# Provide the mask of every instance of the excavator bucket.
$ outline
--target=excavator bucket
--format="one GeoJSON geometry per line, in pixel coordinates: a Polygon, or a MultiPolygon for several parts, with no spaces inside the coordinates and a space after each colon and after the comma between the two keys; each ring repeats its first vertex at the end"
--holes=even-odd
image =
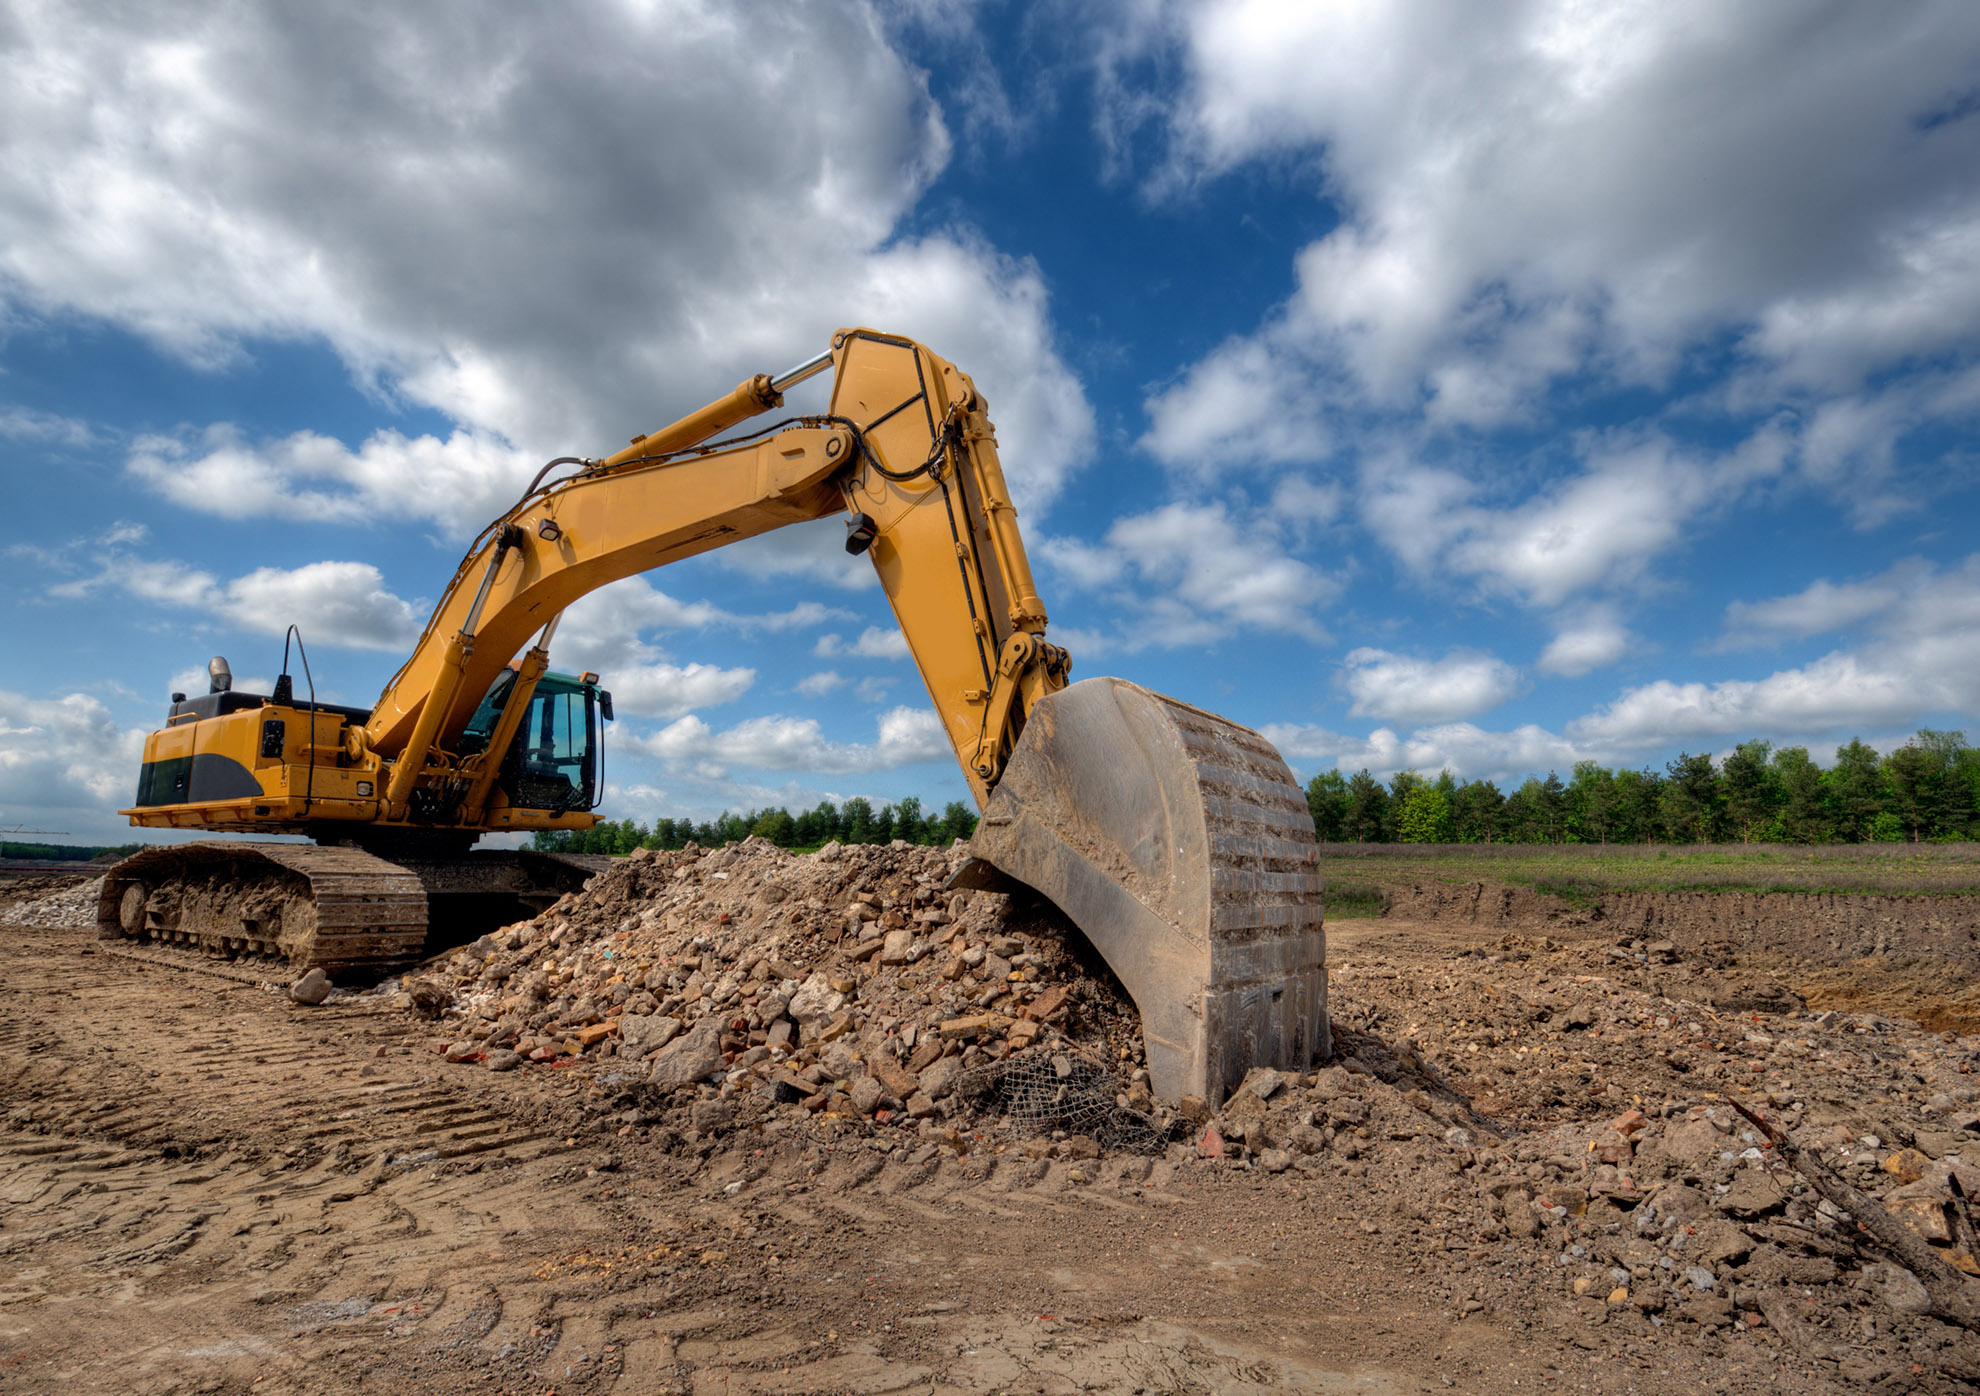
{"type": "Polygon", "coordinates": [[[1304,797],[1276,748],[1255,732],[1123,680],[1095,677],[1074,684],[1037,702],[969,847],[975,859],[1045,895],[1078,925],[1121,980],[1139,1008],[1153,1090],[1167,1100],[1200,1095],[1214,1108],[1257,1066],[1298,1070],[1331,1053],[1321,886],[1312,820],[1304,797]]]}

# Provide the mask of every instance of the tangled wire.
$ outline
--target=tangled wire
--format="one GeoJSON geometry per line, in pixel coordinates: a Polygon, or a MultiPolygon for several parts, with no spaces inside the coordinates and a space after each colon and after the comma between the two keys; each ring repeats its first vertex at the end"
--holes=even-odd
{"type": "Polygon", "coordinates": [[[1141,1153],[1159,1153],[1167,1143],[1164,1130],[1152,1117],[1128,1106],[1122,1082],[1105,1067],[1060,1045],[1058,1050],[1029,1052],[967,1072],[957,1085],[959,1094],[1001,1105],[1011,1128],[1021,1135],[1039,1135],[1058,1130],[1089,1136],[1105,1150],[1141,1153]]]}

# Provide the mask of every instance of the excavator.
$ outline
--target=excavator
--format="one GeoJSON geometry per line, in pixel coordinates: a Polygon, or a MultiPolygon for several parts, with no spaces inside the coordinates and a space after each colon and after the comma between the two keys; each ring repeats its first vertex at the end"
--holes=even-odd
{"type": "Polygon", "coordinates": [[[606,860],[517,850],[469,851],[480,836],[592,827],[602,790],[600,733],[613,708],[598,675],[551,672],[549,651],[565,608],[606,584],[788,525],[844,515],[847,551],[870,558],[982,816],[955,886],[1033,889],[1063,910],[1114,970],[1140,1010],[1152,1084],[1160,1095],[1221,1101],[1255,1066],[1298,1069],[1331,1051],[1318,851],[1306,800],[1277,750],[1253,730],[1116,677],[1071,681],[1069,652],[1050,641],[983,396],[957,367],[911,339],[859,327],[834,333],[828,350],[780,375],[757,374],[720,399],[606,457],[555,459],[472,544],[410,655],[369,710],[317,702],[305,655],[306,696],[298,696],[286,660],[269,696],[237,692],[224,659],[212,661],[207,695],[174,694],[166,725],[146,738],[132,825],[263,838],[157,845],[114,865],[102,882],[99,935],[352,974],[400,971],[453,928],[493,925],[551,904],[606,860]],[[786,390],[830,370],[827,410],[722,436],[783,404],[786,390]]]}

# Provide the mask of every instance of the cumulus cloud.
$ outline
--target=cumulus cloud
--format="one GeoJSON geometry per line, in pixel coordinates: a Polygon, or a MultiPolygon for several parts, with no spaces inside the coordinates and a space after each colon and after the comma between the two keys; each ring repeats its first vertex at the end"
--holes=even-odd
{"type": "Polygon", "coordinates": [[[903,233],[901,224],[950,157],[949,135],[920,74],[895,51],[866,6],[684,1],[654,8],[599,0],[489,19],[468,0],[406,8],[375,1],[325,10],[246,6],[225,11],[172,0],[152,7],[41,6],[18,11],[0,47],[0,286],[16,312],[86,315],[126,328],[197,364],[224,364],[266,339],[326,342],[381,399],[440,411],[460,428],[446,439],[382,433],[354,446],[303,436],[262,443],[196,431],[146,445],[132,461],[140,477],[169,490],[173,460],[224,490],[178,496],[197,507],[343,518],[382,506],[459,531],[478,522],[550,454],[592,454],[721,395],[739,378],[807,358],[842,323],[875,323],[923,338],[970,370],[996,409],[1013,490],[1028,508],[1043,507],[1091,450],[1092,411],[1056,348],[1041,274],[962,228],[903,233]]]}
{"type": "Polygon", "coordinates": [[[324,560],[293,569],[263,567],[225,582],[207,571],[172,560],[156,561],[115,553],[103,559],[94,575],[49,587],[51,597],[77,598],[109,588],[150,603],[205,612],[214,618],[255,634],[282,636],[292,622],[300,626],[308,643],[376,650],[409,650],[420,634],[425,612],[389,591],[379,570],[368,563],[324,560]]]}
{"type": "Polygon", "coordinates": [[[1928,582],[1933,569],[1919,560],[1901,562],[1879,576],[1840,585],[1821,578],[1800,593],[1756,602],[1733,602],[1726,607],[1724,648],[1805,637],[1845,628],[1888,611],[1907,595],[1928,582]]]}
{"type": "Polygon", "coordinates": [[[642,575],[611,583],[569,606],[553,643],[553,662],[565,669],[588,669],[600,673],[614,695],[615,709],[648,717],[674,717],[691,710],[733,701],[754,685],[756,670],[745,667],[726,668],[702,662],[676,663],[647,634],[653,631],[695,630],[729,634],[778,633],[849,618],[851,614],[808,600],[781,612],[737,614],[705,601],[682,601],[656,588],[642,575]]]}
{"type": "Polygon", "coordinates": [[[817,671],[799,681],[794,687],[796,692],[806,697],[824,697],[848,682],[843,676],[832,670],[817,671]]]}
{"type": "Polygon", "coordinates": [[[1539,658],[1536,666],[1545,673],[1572,678],[1618,663],[1639,642],[1608,608],[1595,607],[1566,618],[1539,658]]]}
{"type": "Polygon", "coordinates": [[[854,641],[848,643],[837,633],[823,634],[814,644],[813,653],[820,657],[850,656],[870,659],[897,660],[908,658],[910,652],[904,634],[896,627],[866,627],[854,641]]]}
{"type": "Polygon", "coordinates": [[[1337,761],[1345,768],[1433,770],[1448,764],[1458,775],[1500,777],[1527,771],[1568,768],[1579,759],[1624,765],[1679,746],[1711,750],[1750,738],[1825,740],[1912,728],[1945,715],[1980,710],[1980,553],[1951,569],[1899,568],[1892,588],[1808,590],[1775,603],[1755,603],[1749,612],[1794,627],[1824,627],[1839,614],[1870,622],[1861,644],[1755,678],[1682,681],[1664,678],[1625,689],[1613,700],[1566,723],[1558,733],[1531,724],[1497,733],[1466,723],[1432,723],[1403,735],[1387,727],[1360,738],[1301,723],[1261,728],[1292,760],[1337,761]],[[1863,598],[1873,593],[1882,599],[1874,610],[1863,598]]]}
{"type": "Polygon", "coordinates": [[[1108,649],[1209,644],[1241,628],[1283,632],[1318,641],[1325,636],[1317,617],[1318,607],[1338,592],[1338,584],[1287,552],[1281,532],[1287,525],[1267,510],[1237,514],[1221,502],[1177,502],[1147,513],[1125,516],[1112,523],[1099,544],[1072,538],[1042,538],[1035,550],[1062,576],[1079,588],[1099,593],[1129,614],[1119,634],[1104,641],[1108,649]]]}
{"type": "Polygon", "coordinates": [[[1542,606],[1556,606],[1583,592],[1635,584],[1659,555],[1676,546],[1702,517],[1735,504],[1753,488],[1777,477],[1785,466],[1788,445],[1781,433],[1769,426],[1723,456],[1709,456],[1679,449],[1663,437],[1589,439],[1581,471],[1546,484],[1521,503],[1500,507],[1479,501],[1485,490],[1452,471],[1406,465],[1369,470],[1362,515],[1373,533],[1414,569],[1425,573],[1448,572],[1477,579],[1491,592],[1516,596],[1542,606]]]}
{"type": "Polygon", "coordinates": [[[113,812],[133,800],[145,731],[121,726],[100,700],[80,692],[50,699],[0,691],[0,822],[57,828],[77,838],[107,838],[128,827],[113,812]]]}
{"type": "Polygon", "coordinates": [[[1460,648],[1435,661],[1394,654],[1380,649],[1363,647],[1346,654],[1341,681],[1353,700],[1351,715],[1384,717],[1407,722],[1436,722],[1469,716],[1508,701],[1519,692],[1520,680],[1517,669],[1491,655],[1460,648]]]}
{"type": "Polygon", "coordinates": [[[1534,771],[1571,769],[1575,761],[1592,758],[1575,742],[1531,723],[1508,731],[1489,731],[1470,723],[1456,722],[1423,727],[1403,735],[1389,727],[1378,728],[1364,737],[1356,737],[1305,724],[1268,724],[1259,730],[1277,746],[1290,763],[1311,768],[1323,764],[1351,772],[1364,768],[1384,778],[1404,769],[1427,773],[1449,769],[1460,779],[1488,779],[1504,783],[1534,771]]]}
{"type": "Polygon", "coordinates": [[[805,771],[833,774],[874,772],[951,756],[951,749],[937,716],[925,708],[896,707],[878,717],[876,740],[869,745],[828,740],[816,719],[775,716],[752,718],[720,732],[691,714],[636,742],[640,749],[671,765],[679,765],[706,779],[724,779],[732,766],[758,770],[805,771]]]}
{"type": "Polygon", "coordinates": [[[1172,110],[1173,184],[1290,152],[1316,152],[1342,222],[1296,257],[1297,291],[1256,333],[1224,345],[1151,403],[1157,449],[1271,459],[1324,453],[1325,436],[1279,439],[1289,383],[1309,393],[1345,381],[1362,403],[1421,408],[1432,421],[1486,426],[1524,415],[1560,376],[1590,369],[1619,383],[1662,383],[1689,347],[1727,335],[1770,391],[1848,392],[1879,368],[1970,346],[1980,307],[1980,190],[1967,175],[1980,153],[1980,126],[1954,116],[1980,54],[1980,35],[1957,0],[1911,9],[1901,24],[1870,10],[1836,11],[1817,24],[1796,9],[1728,11],[1702,2],[1617,9],[1553,0],[1485,7],[1432,3],[1288,8],[1271,0],[1225,0],[1178,12],[1186,90],[1172,110]]]}

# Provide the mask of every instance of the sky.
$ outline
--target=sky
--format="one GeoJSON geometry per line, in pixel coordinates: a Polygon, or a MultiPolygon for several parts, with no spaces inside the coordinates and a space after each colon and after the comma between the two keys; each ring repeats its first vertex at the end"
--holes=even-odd
{"type": "MultiPolygon", "coordinates": [[[[1634,767],[1758,738],[1831,756],[1851,736],[1888,750],[1921,726],[1980,730],[1980,8],[1967,3],[1397,3],[591,0],[558,4],[0,3],[0,457],[10,499],[0,551],[0,827],[122,842],[144,736],[220,653],[244,689],[265,692],[295,622],[323,700],[368,706],[408,650],[472,536],[554,455],[601,455],[858,324],[914,336],[967,371],[987,399],[1054,636],[1082,675],[1118,674],[1266,732],[1296,772],[1414,769],[1510,783],[1584,760],[1634,767]]],[[[570,609],[552,665],[599,671],[616,698],[603,815],[646,820],[847,798],[969,798],[871,572],[827,519],[613,585],[570,609]]]]}

